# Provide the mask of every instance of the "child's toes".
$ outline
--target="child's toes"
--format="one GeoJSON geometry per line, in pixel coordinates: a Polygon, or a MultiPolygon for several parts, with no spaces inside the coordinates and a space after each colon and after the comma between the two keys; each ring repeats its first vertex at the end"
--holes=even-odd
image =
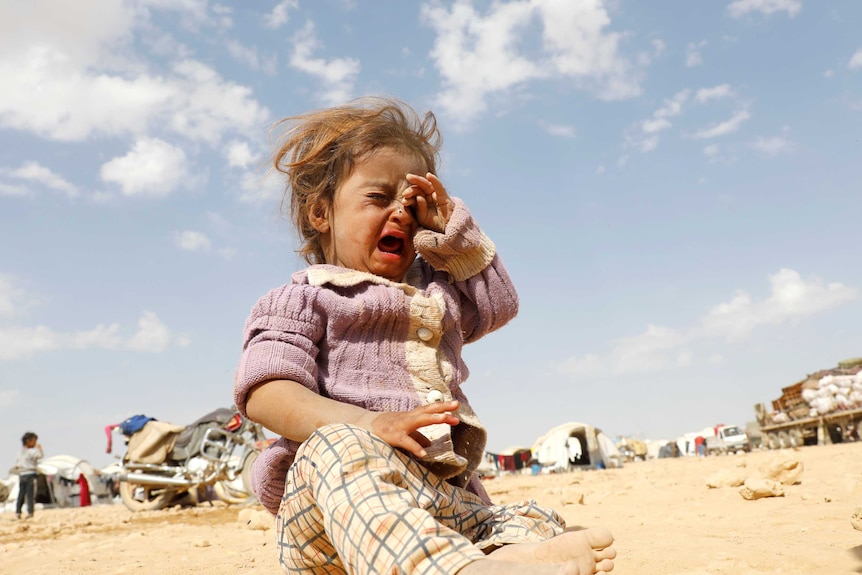
{"type": "Polygon", "coordinates": [[[612,545],[614,539],[610,531],[604,527],[593,527],[584,531],[591,548],[599,550],[604,549],[612,545]]]}

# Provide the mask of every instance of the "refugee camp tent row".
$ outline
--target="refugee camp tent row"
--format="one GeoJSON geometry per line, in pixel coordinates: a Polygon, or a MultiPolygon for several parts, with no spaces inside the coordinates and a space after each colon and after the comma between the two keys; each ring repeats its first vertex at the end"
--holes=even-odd
{"type": "MultiPolygon", "coordinates": [[[[95,470],[90,463],[83,459],[68,455],[58,455],[41,460],[38,466],[38,476],[36,486],[36,503],[46,507],[77,507],[100,503],[109,503],[113,501],[113,493],[111,489],[111,478],[104,476],[95,470]]],[[[0,500],[0,509],[10,512],[14,512],[19,489],[19,479],[17,474],[12,474],[5,480],[0,480],[7,489],[0,489],[0,492],[8,491],[5,501],[0,500]]]]}
{"type": "Polygon", "coordinates": [[[483,465],[480,465],[480,473],[491,471],[492,475],[509,472],[520,472],[524,469],[530,467],[530,463],[532,459],[532,454],[530,448],[520,447],[513,447],[497,453],[486,452],[483,465]]]}

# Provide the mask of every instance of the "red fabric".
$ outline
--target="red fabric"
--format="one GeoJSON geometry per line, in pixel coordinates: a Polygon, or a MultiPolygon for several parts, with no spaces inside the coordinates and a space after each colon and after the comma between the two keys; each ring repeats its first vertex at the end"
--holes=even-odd
{"type": "Polygon", "coordinates": [[[107,447],[106,452],[111,454],[112,450],[112,435],[113,429],[119,426],[119,424],[110,424],[104,428],[105,433],[107,437],[107,447]]]}
{"type": "Polygon", "coordinates": [[[84,475],[80,474],[77,482],[80,487],[80,506],[82,507],[91,505],[91,501],[89,487],[88,483],[84,475]]]}

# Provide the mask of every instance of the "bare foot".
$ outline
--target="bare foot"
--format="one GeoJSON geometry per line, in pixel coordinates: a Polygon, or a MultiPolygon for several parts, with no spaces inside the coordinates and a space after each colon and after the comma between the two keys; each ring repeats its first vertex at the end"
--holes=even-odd
{"type": "Polygon", "coordinates": [[[574,563],[576,575],[610,572],[614,567],[613,560],[616,556],[616,551],[613,547],[613,536],[604,526],[575,531],[568,531],[540,543],[521,543],[502,546],[488,556],[490,560],[533,564],[535,569],[536,564],[563,564],[574,563]]]}

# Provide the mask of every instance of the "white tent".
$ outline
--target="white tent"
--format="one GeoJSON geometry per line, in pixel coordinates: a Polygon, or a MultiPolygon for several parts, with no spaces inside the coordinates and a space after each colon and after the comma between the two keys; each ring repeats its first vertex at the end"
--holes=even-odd
{"type": "MultiPolygon", "coordinates": [[[[108,485],[100,479],[100,475],[88,461],[69,455],[58,455],[40,460],[38,467],[39,476],[36,486],[36,501],[46,506],[69,507],[81,506],[82,476],[91,503],[108,502],[112,499],[108,485]]],[[[12,475],[4,482],[10,489],[5,504],[6,510],[14,511],[19,489],[18,475],[12,475]]]]}
{"type": "Polygon", "coordinates": [[[536,440],[532,447],[533,456],[543,468],[547,468],[552,472],[576,469],[605,468],[622,467],[622,458],[614,442],[600,430],[588,424],[571,422],[554,427],[536,440]]]}

